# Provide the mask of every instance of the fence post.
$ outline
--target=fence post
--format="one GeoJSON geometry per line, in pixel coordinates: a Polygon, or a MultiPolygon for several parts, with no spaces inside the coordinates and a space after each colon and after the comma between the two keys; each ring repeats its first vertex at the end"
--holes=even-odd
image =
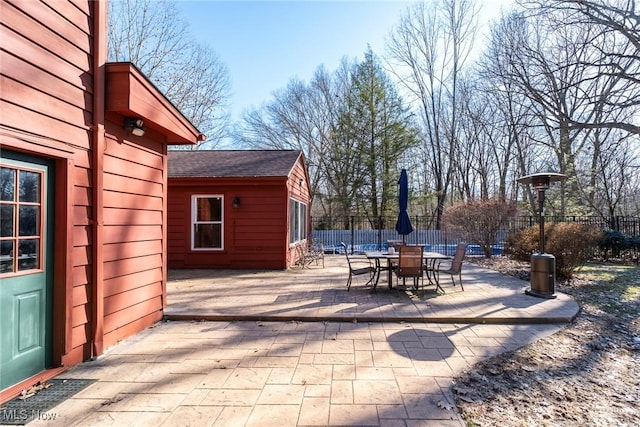
{"type": "Polygon", "coordinates": [[[382,246],[382,230],[383,220],[382,216],[379,216],[378,219],[378,230],[377,235],[378,233],[377,242],[377,249],[380,250],[381,250],[382,246]]]}
{"type": "Polygon", "coordinates": [[[354,227],[354,217],[353,214],[350,218],[350,229],[351,231],[350,236],[351,254],[355,253],[354,252],[355,234],[354,227]]]}

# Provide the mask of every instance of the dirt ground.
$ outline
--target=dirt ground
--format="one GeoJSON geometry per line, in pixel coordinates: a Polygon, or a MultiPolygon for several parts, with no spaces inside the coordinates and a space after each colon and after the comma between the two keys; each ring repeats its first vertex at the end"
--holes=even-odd
{"type": "MultiPolygon", "coordinates": [[[[572,281],[557,281],[556,290],[573,296],[580,304],[581,310],[576,320],[560,332],[515,351],[492,358],[474,367],[456,380],[452,388],[459,408],[469,426],[640,426],[640,301],[638,293],[640,286],[640,267],[609,264],[598,264],[577,273],[572,281]]],[[[511,261],[502,256],[490,260],[475,260],[471,262],[528,280],[530,264],[511,261]]]]}

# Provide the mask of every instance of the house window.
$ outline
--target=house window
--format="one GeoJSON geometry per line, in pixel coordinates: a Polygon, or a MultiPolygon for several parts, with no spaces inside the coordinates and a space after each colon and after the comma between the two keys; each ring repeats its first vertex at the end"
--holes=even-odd
{"type": "Polygon", "coordinates": [[[192,250],[200,250],[223,249],[223,196],[217,195],[198,195],[192,197],[192,250]]]}
{"type": "Polygon", "coordinates": [[[294,199],[290,199],[290,218],[289,229],[290,239],[289,243],[292,244],[307,239],[307,205],[294,199]]]}

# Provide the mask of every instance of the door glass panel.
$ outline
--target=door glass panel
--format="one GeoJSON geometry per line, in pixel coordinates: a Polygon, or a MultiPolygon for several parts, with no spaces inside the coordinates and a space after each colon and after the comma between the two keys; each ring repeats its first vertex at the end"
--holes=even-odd
{"type": "Polygon", "coordinates": [[[15,201],[15,170],[10,168],[2,167],[0,170],[0,200],[5,201],[15,201]]]}
{"type": "Polygon", "coordinates": [[[14,273],[29,270],[42,269],[41,251],[42,215],[42,195],[43,174],[37,171],[3,166],[0,170],[0,273],[14,273]]]}
{"type": "Polygon", "coordinates": [[[14,272],[13,267],[14,241],[0,241],[0,273],[5,273],[14,272]]]}
{"type": "Polygon", "coordinates": [[[20,206],[19,211],[19,236],[35,236],[39,235],[40,218],[39,211],[40,210],[39,206],[20,206]]]}
{"type": "Polygon", "coordinates": [[[27,239],[23,240],[19,240],[18,249],[19,249],[18,264],[18,271],[33,269],[37,269],[39,265],[39,239],[27,239]]]}
{"type": "Polygon", "coordinates": [[[40,202],[40,174],[35,172],[27,171],[20,171],[19,190],[20,195],[19,200],[21,202],[40,202]]]}
{"type": "Polygon", "coordinates": [[[15,230],[14,226],[15,222],[15,206],[12,204],[8,205],[0,205],[0,237],[15,237],[15,230]]]}

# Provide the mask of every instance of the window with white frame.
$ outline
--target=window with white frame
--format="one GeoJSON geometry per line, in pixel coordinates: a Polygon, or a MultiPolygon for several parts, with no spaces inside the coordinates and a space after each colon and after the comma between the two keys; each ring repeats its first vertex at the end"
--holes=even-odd
{"type": "Polygon", "coordinates": [[[223,249],[223,196],[219,195],[193,195],[192,202],[191,246],[192,250],[216,250],[223,249]]]}
{"type": "Polygon", "coordinates": [[[290,200],[290,222],[289,224],[290,244],[307,239],[307,205],[292,198],[290,200]]]}

